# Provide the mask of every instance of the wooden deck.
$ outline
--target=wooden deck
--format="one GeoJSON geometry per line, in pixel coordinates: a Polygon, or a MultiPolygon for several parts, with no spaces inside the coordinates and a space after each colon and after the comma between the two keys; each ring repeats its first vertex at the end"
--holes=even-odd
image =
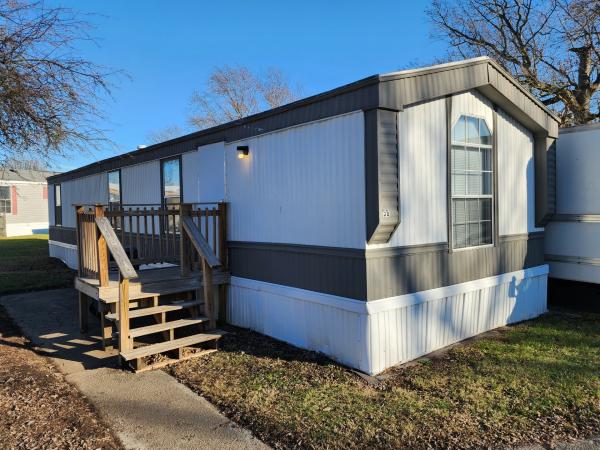
{"type": "MultiPolygon", "coordinates": [[[[137,271],[138,277],[130,279],[129,292],[130,300],[146,298],[200,289],[204,287],[202,272],[197,270],[189,272],[186,276],[182,275],[180,267],[175,266],[163,268],[155,268],[137,271]]],[[[119,302],[119,276],[118,271],[109,272],[108,286],[100,286],[98,278],[76,277],[75,282],[75,288],[93,299],[109,304],[119,302]]],[[[229,283],[229,273],[221,270],[214,270],[212,282],[213,286],[229,283]]]]}
{"type": "Polygon", "coordinates": [[[218,342],[224,332],[216,328],[218,308],[224,316],[226,310],[227,286],[230,277],[227,269],[226,204],[218,203],[211,207],[205,204],[171,204],[147,208],[99,205],[76,206],[78,259],[79,266],[75,286],[79,293],[80,328],[84,332],[87,328],[88,299],[97,300],[102,332],[101,340],[103,347],[118,342],[120,363],[136,371],[149,370],[178,361],[207,354],[217,349],[218,342]],[[178,265],[165,265],[165,261],[173,261],[178,265]],[[146,264],[154,268],[135,269],[146,264]]]}

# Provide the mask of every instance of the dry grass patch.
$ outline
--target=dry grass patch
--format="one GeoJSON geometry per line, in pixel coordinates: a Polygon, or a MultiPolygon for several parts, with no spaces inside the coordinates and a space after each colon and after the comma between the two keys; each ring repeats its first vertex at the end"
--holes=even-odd
{"type": "Polygon", "coordinates": [[[251,430],[264,441],[278,448],[358,448],[497,447],[533,443],[548,443],[600,435],[600,315],[552,314],[533,321],[506,328],[493,336],[468,342],[432,359],[424,358],[418,364],[389,370],[372,383],[318,354],[301,350],[250,331],[235,329],[222,339],[219,352],[204,358],[183,362],[169,369],[173,375],[210,400],[232,419],[251,430]]]}
{"type": "Polygon", "coordinates": [[[69,287],[73,287],[73,281],[76,272],[68,268],[60,261],[54,258],[50,258],[48,254],[48,235],[33,235],[28,236],[5,238],[0,238],[0,295],[22,292],[69,287]]]}

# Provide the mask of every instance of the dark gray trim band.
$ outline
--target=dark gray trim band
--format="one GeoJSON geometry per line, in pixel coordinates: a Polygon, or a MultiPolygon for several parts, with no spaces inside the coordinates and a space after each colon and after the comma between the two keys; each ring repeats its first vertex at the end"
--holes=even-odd
{"type": "Polygon", "coordinates": [[[546,254],[545,257],[546,261],[551,262],[556,262],[576,264],[598,266],[600,266],[600,258],[561,255],[546,254]]]}
{"type": "Polygon", "coordinates": [[[423,291],[516,271],[544,264],[544,236],[535,236],[515,237],[500,237],[497,246],[487,246],[450,252],[443,246],[436,250],[421,253],[401,254],[392,256],[372,257],[367,258],[367,300],[374,300],[423,291]]]}
{"type": "Polygon", "coordinates": [[[230,270],[233,276],[267,282],[361,300],[373,300],[436,288],[515,271],[544,264],[544,237],[543,232],[499,237],[499,246],[488,246],[480,248],[448,252],[448,242],[413,246],[365,250],[268,243],[234,242],[229,243],[230,270]]]}
{"type": "Polygon", "coordinates": [[[535,180],[535,223],[537,227],[542,227],[548,223],[552,216],[556,211],[556,148],[555,139],[541,134],[536,134],[534,137],[534,158],[535,180]]]}
{"type": "Polygon", "coordinates": [[[366,261],[364,257],[364,250],[320,247],[267,243],[229,242],[229,261],[231,275],[261,281],[362,300],[366,299],[366,261]]]}
{"type": "Polygon", "coordinates": [[[400,209],[398,143],[398,111],[375,109],[365,112],[364,116],[365,124],[365,196],[366,228],[367,232],[366,241],[371,244],[387,243],[400,222],[400,209]]]}
{"type": "Polygon", "coordinates": [[[556,214],[551,217],[551,222],[568,222],[591,223],[596,223],[600,222],[600,214],[556,214]]]}
{"type": "Polygon", "coordinates": [[[58,226],[49,226],[49,240],[60,242],[73,245],[77,244],[76,232],[75,228],[58,226]]]}
{"type": "Polygon", "coordinates": [[[451,252],[454,246],[453,242],[454,238],[453,234],[452,217],[452,138],[452,107],[453,101],[452,96],[447,96],[445,100],[446,122],[446,203],[446,221],[447,229],[448,251],[451,252]]]}

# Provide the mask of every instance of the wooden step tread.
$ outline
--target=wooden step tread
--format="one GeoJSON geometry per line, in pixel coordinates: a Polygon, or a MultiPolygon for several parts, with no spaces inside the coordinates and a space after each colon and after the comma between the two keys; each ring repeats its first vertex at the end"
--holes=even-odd
{"type": "MultiPolygon", "coordinates": [[[[196,306],[200,306],[204,303],[201,301],[191,300],[193,301],[188,301],[175,303],[166,305],[161,305],[156,307],[152,307],[136,309],[129,311],[129,319],[135,318],[167,312],[174,311],[196,306]]],[[[118,320],[118,313],[111,313],[104,316],[108,320],[118,320]]]]}
{"type": "Polygon", "coordinates": [[[157,324],[141,327],[134,328],[130,330],[130,337],[134,338],[151,334],[178,328],[194,325],[198,325],[208,321],[209,319],[203,316],[197,318],[187,319],[181,319],[164,323],[157,324]]]}
{"type": "Polygon", "coordinates": [[[214,330],[209,332],[196,334],[191,336],[142,347],[135,349],[119,353],[127,361],[164,352],[172,350],[218,339],[227,332],[219,330],[214,330]]]}

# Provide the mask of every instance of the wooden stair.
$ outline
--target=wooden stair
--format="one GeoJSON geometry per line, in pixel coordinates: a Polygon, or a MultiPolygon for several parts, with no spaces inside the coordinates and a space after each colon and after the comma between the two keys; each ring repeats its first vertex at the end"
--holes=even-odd
{"type": "Polygon", "coordinates": [[[121,353],[121,357],[127,361],[133,360],[144,357],[154,355],[172,350],[177,350],[197,344],[208,342],[212,342],[217,340],[226,333],[220,329],[205,333],[201,333],[186,337],[141,347],[131,350],[126,351],[121,353]]]}
{"type": "MultiPolygon", "coordinates": [[[[203,306],[203,301],[193,301],[181,302],[177,302],[172,304],[162,305],[153,307],[141,308],[130,310],[129,314],[129,318],[131,319],[174,311],[177,311],[197,306],[203,306]]],[[[110,313],[105,316],[107,320],[112,320],[110,321],[118,320],[118,313],[110,313]]]]}
{"type": "MultiPolygon", "coordinates": [[[[128,348],[120,351],[121,364],[137,372],[159,368],[174,362],[205,355],[216,350],[218,341],[225,332],[217,329],[209,330],[210,320],[207,316],[198,313],[204,306],[204,300],[173,300],[164,304],[159,304],[161,296],[153,296],[147,300],[151,303],[139,302],[130,302],[130,308],[136,306],[134,309],[129,309],[127,320],[129,324],[127,338],[129,344],[128,348]],[[187,332],[187,335],[176,338],[176,332],[187,332]],[[143,325],[135,326],[139,320],[147,322],[143,325]],[[173,315],[186,315],[189,317],[170,317],[173,315]],[[146,324],[152,320],[158,323],[146,324]]],[[[119,319],[119,312],[110,312],[103,317],[107,320],[117,324],[117,329],[123,329],[118,325],[119,319]]],[[[178,294],[191,294],[185,287],[180,287],[178,294]]],[[[112,335],[118,338],[118,332],[112,335]]]]}
{"type": "Polygon", "coordinates": [[[209,319],[203,316],[202,317],[187,319],[181,319],[163,323],[141,327],[134,328],[130,330],[130,337],[135,339],[135,338],[161,332],[189,326],[200,325],[209,321],[209,319]]]}
{"type": "Polygon", "coordinates": [[[99,302],[101,329],[101,341],[104,348],[114,340],[118,343],[120,363],[135,371],[150,370],[184,359],[200,356],[216,350],[218,341],[226,332],[216,329],[217,307],[226,296],[229,274],[227,270],[226,205],[219,202],[218,208],[179,203],[177,211],[173,205],[156,209],[106,209],[101,205],[76,206],[79,272],[74,285],[79,291],[80,330],[87,331],[87,300],[90,298],[99,302]],[[116,266],[116,271],[110,270],[109,265],[116,266]],[[180,264],[174,265],[174,259],[180,264]]]}

